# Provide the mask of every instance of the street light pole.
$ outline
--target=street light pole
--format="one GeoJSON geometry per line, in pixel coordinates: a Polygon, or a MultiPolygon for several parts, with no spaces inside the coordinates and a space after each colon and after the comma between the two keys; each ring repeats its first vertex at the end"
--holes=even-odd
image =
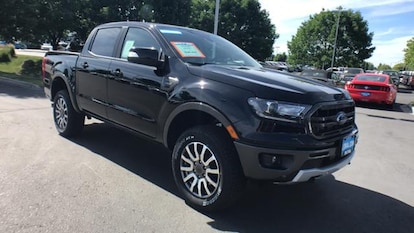
{"type": "Polygon", "coordinates": [[[218,29],[218,20],[219,10],[220,0],[216,0],[215,13],[214,28],[214,34],[217,35],[218,29]]]}
{"type": "Polygon", "coordinates": [[[337,41],[339,26],[341,10],[343,8],[339,7],[338,10],[338,17],[336,27],[335,37],[334,44],[333,52],[331,62],[331,69],[333,68],[335,56],[336,50],[337,41]]]}

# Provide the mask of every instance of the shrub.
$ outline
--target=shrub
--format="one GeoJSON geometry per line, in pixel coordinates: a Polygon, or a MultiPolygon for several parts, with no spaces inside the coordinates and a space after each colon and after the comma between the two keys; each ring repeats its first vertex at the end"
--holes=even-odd
{"type": "Polygon", "coordinates": [[[6,47],[1,47],[0,50],[0,62],[5,63],[10,62],[11,60],[10,52],[8,48],[6,47]]]}
{"type": "Polygon", "coordinates": [[[2,62],[6,63],[10,62],[12,58],[16,57],[16,54],[13,46],[1,46],[0,49],[0,62],[2,62]]]}
{"type": "Polygon", "coordinates": [[[14,46],[9,47],[9,50],[10,48],[9,53],[12,58],[16,57],[16,54],[14,46]]]}
{"type": "Polygon", "coordinates": [[[23,62],[21,69],[21,74],[35,76],[39,76],[41,73],[41,68],[42,62],[41,60],[35,61],[31,60],[27,60],[23,62]]]}

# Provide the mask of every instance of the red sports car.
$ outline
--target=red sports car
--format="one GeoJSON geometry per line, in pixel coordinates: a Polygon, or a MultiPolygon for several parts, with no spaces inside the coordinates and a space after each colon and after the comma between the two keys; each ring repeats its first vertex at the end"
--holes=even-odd
{"type": "Polygon", "coordinates": [[[345,88],[351,95],[355,102],[371,102],[381,104],[385,104],[391,107],[394,105],[396,98],[397,92],[397,88],[393,82],[389,75],[381,74],[366,73],[362,73],[356,75],[353,79],[345,84],[345,88]]]}

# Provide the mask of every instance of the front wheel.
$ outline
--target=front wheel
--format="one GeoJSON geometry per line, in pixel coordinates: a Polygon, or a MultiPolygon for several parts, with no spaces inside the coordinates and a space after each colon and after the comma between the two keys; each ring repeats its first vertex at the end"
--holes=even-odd
{"type": "Polygon", "coordinates": [[[224,208],[234,203],[244,188],[245,180],[236,151],[229,137],[222,129],[215,126],[198,126],[185,131],[178,140],[174,148],[172,158],[172,167],[175,181],[179,190],[188,204],[200,210],[212,211],[224,208]]]}
{"type": "Polygon", "coordinates": [[[84,115],[78,112],[74,109],[67,91],[65,90],[60,90],[56,95],[54,99],[53,106],[53,114],[55,126],[60,135],[67,137],[71,137],[76,136],[80,134],[83,128],[84,122],[84,115]]]}

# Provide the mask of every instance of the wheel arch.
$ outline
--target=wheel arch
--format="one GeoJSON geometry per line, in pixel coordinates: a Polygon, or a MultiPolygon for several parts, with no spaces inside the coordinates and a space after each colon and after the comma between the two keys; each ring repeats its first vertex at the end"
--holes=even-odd
{"type": "Polygon", "coordinates": [[[51,87],[51,100],[53,100],[58,92],[61,90],[67,90],[69,95],[69,97],[75,110],[79,112],[80,112],[80,110],[77,104],[73,91],[69,88],[70,86],[67,79],[63,73],[57,73],[53,79],[51,87]]]}
{"type": "Polygon", "coordinates": [[[169,116],[164,126],[163,142],[166,147],[172,150],[179,136],[186,130],[192,127],[199,125],[214,125],[221,126],[226,131],[230,138],[234,138],[235,132],[230,121],[220,112],[216,109],[206,104],[202,103],[194,102],[186,103],[176,108],[169,116]]]}

